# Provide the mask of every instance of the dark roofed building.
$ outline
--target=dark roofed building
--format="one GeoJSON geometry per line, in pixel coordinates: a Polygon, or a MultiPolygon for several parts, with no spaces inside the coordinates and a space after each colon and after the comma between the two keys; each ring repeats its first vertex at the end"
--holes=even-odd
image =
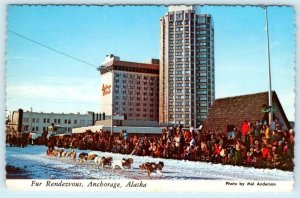
{"type": "MultiPolygon", "coordinates": [[[[244,119],[251,123],[255,123],[257,119],[258,120],[262,121],[264,117],[266,117],[267,113],[263,113],[262,108],[268,106],[268,92],[259,93],[232,97],[223,98],[215,100],[208,114],[208,117],[204,123],[203,130],[208,130],[215,131],[219,130],[223,132],[230,130],[235,126],[239,129],[244,119]]],[[[282,125],[282,129],[290,129],[291,126],[286,116],[279,100],[275,91],[272,91],[272,97],[273,101],[272,101],[274,112],[274,118],[278,118],[282,125]]]]}

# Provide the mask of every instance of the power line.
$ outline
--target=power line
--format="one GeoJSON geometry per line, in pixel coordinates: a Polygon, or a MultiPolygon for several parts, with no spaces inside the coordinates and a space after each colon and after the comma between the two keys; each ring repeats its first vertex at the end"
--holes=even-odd
{"type": "Polygon", "coordinates": [[[7,98],[7,100],[24,100],[35,101],[46,102],[61,103],[79,104],[94,104],[107,105],[111,105],[111,103],[106,103],[90,102],[76,102],[72,101],[56,100],[52,100],[40,99],[24,98],[9,98],[11,97],[7,98]]]}
{"type": "Polygon", "coordinates": [[[98,68],[98,66],[92,64],[75,57],[65,53],[57,50],[48,46],[45,45],[39,42],[22,35],[13,31],[9,29],[8,28],[8,32],[9,32],[22,38],[34,43],[50,50],[65,56],[69,58],[73,59],[82,63],[86,64],[95,68],[98,68]]]}

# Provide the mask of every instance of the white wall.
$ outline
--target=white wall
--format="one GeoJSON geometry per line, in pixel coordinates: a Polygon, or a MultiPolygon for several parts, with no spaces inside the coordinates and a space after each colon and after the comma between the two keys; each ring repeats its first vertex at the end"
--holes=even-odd
{"type": "Polygon", "coordinates": [[[29,126],[27,131],[33,131],[42,134],[44,129],[48,129],[46,128],[53,123],[57,125],[68,127],[67,128],[70,133],[74,127],[78,127],[91,126],[92,124],[92,114],[65,114],[49,113],[45,113],[31,112],[27,111],[23,113],[23,123],[24,127],[25,125],[29,126]],[[59,118],[60,119],[60,123],[58,123],[59,118]],[[66,124],[65,120],[67,120],[66,124]],[[32,128],[29,127],[32,126],[32,128]],[[44,121],[45,118],[45,123],[44,121]]]}

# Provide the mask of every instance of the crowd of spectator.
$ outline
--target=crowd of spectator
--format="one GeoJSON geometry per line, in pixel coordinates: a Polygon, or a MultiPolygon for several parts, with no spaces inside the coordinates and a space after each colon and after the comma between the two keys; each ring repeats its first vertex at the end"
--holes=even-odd
{"type": "Polygon", "coordinates": [[[119,134],[112,135],[110,131],[88,132],[80,134],[74,134],[71,136],[54,136],[45,142],[49,145],[67,148],[76,148],[84,150],[87,149],[107,152],[136,155],[141,156],[150,156],[160,158],[199,161],[237,165],[260,167],[277,168],[287,170],[293,170],[294,166],[293,160],[294,152],[294,130],[282,130],[280,124],[275,119],[275,124],[273,129],[266,123],[263,124],[258,121],[255,123],[249,123],[245,120],[240,127],[236,127],[231,131],[225,133],[220,131],[196,131],[178,127],[170,128],[165,128],[160,136],[139,135],[130,135],[125,131],[119,134]]]}

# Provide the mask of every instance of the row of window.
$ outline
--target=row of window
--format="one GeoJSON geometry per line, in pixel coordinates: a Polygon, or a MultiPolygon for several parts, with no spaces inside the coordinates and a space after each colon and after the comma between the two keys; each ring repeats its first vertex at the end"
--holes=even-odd
{"type": "MultiPolygon", "coordinates": [[[[154,112],[154,109],[146,109],[134,108],[136,109],[132,108],[127,109],[130,111],[139,111],[148,112],[149,110],[150,113],[154,112]]],[[[115,106],[114,111],[118,111],[122,108],[117,107],[116,108],[115,106]]],[[[125,108],[123,108],[123,111],[125,111],[125,108]]]]}
{"type": "MultiPolygon", "coordinates": [[[[172,114],[169,114],[169,118],[175,118],[173,117],[178,118],[188,118],[192,117],[188,114],[183,114],[185,115],[181,114],[174,114],[176,115],[172,114]]],[[[206,113],[205,112],[201,113],[203,114],[197,115],[197,119],[204,119],[202,118],[206,119],[207,117],[206,113]]]]}
{"type": "MultiPolygon", "coordinates": [[[[35,132],[39,132],[39,127],[37,126],[32,126],[32,131],[35,132]]],[[[28,131],[29,130],[29,126],[27,125],[24,126],[24,131],[28,131]]],[[[70,127],[66,127],[66,131],[69,132],[71,132],[72,128],[70,127]]],[[[47,127],[43,127],[43,131],[46,131],[47,129],[47,127]]]]}
{"type": "MultiPolygon", "coordinates": [[[[190,79],[190,77],[189,76],[185,77],[177,77],[176,75],[175,80],[178,81],[184,81],[182,80],[189,81],[190,79]]],[[[169,77],[169,80],[173,80],[175,78],[173,77],[169,77]]]]}
{"type": "Polygon", "coordinates": [[[184,115],[180,114],[176,114],[174,115],[170,114],[169,117],[170,118],[175,118],[173,117],[178,118],[190,118],[190,115],[188,114],[184,115]]]}
{"type": "MultiPolygon", "coordinates": [[[[134,91],[130,89],[138,90],[143,89],[143,90],[147,88],[148,88],[148,90],[152,91],[156,90],[157,92],[159,88],[155,86],[149,86],[145,87],[137,86],[129,86],[125,85],[121,86],[119,85],[115,87],[115,91],[121,91],[118,89],[129,89],[130,91],[134,91]]],[[[130,93],[132,94],[134,93],[130,92],[129,91],[129,95],[130,93]]]]}
{"type": "MultiPolygon", "coordinates": [[[[188,95],[175,95],[175,99],[190,99],[190,96],[188,95]]],[[[173,100],[174,99],[174,95],[169,94],[171,95],[169,95],[169,100],[173,100]]],[[[190,89],[188,92],[184,92],[186,93],[190,93],[190,89]]]]}
{"type": "Polygon", "coordinates": [[[150,79],[152,80],[156,80],[157,77],[153,77],[152,75],[152,77],[144,76],[143,77],[140,75],[133,74],[119,73],[115,73],[115,77],[118,79],[119,77],[123,77],[123,79],[127,79],[126,78],[130,79],[134,79],[134,78],[138,79],[142,79],[146,80],[150,79]]]}
{"type": "MultiPolygon", "coordinates": [[[[54,124],[59,124],[63,123],[60,121],[64,120],[64,124],[72,124],[72,123],[71,119],[56,119],[56,117],[53,121],[54,124]]],[[[43,118],[43,123],[47,123],[48,124],[52,123],[50,118],[43,118]]],[[[38,123],[40,122],[39,118],[32,118],[32,123],[38,123]]],[[[23,122],[25,123],[29,123],[29,118],[23,118],[23,122]]],[[[83,125],[85,125],[85,120],[80,120],[80,124],[83,125]]],[[[73,120],[73,124],[77,124],[78,122],[77,120],[73,120]]]]}
{"type": "MultiPolygon", "coordinates": [[[[135,84],[139,84],[138,85],[142,83],[139,81],[135,81],[129,80],[131,81],[127,82],[124,80],[123,79],[123,83],[135,84]]],[[[149,82],[149,85],[152,85],[153,87],[154,83],[155,82],[150,81],[152,82],[149,82]]],[[[118,83],[121,81],[119,79],[115,79],[115,82],[118,83]]],[[[148,83],[146,80],[143,84],[146,85],[148,85],[148,83]]],[[[121,86],[120,85],[116,85],[117,88],[121,86]]]]}
{"type": "MultiPolygon", "coordinates": [[[[175,93],[190,93],[190,90],[188,89],[182,90],[184,89],[177,89],[176,88],[175,93]]],[[[171,91],[168,93],[172,94],[175,92],[171,91]]]]}
{"type": "MultiPolygon", "coordinates": [[[[175,28],[175,32],[177,27],[178,28],[182,28],[183,27],[178,27],[179,24],[181,26],[185,25],[184,29],[185,31],[189,31],[189,27],[191,26],[192,28],[190,29],[193,29],[193,25],[194,27],[193,23],[190,23],[189,25],[189,21],[184,21],[186,22],[181,21],[177,21],[176,20],[175,25],[174,27],[174,23],[169,23],[169,29],[171,30],[175,28]]],[[[210,29],[213,28],[209,25],[211,24],[200,24],[196,22],[196,26],[194,26],[198,29],[210,29]]],[[[182,31],[183,29],[178,30],[178,29],[176,30],[178,31],[182,31]]]]}
{"type": "Polygon", "coordinates": [[[145,117],[143,118],[150,117],[151,118],[158,117],[158,114],[154,115],[155,114],[141,114],[137,113],[135,114],[129,113],[128,116],[131,117],[145,117]]]}
{"type": "MultiPolygon", "coordinates": [[[[135,103],[131,102],[127,103],[123,102],[122,103],[116,100],[114,103],[116,105],[122,104],[124,106],[146,106],[153,107],[155,102],[156,101],[151,100],[150,103],[138,103],[140,102],[135,103]]],[[[138,100],[135,98],[128,98],[132,101],[138,100]]],[[[158,103],[158,98],[157,101],[158,103]]],[[[144,99],[143,100],[144,102],[144,99]]]]}

